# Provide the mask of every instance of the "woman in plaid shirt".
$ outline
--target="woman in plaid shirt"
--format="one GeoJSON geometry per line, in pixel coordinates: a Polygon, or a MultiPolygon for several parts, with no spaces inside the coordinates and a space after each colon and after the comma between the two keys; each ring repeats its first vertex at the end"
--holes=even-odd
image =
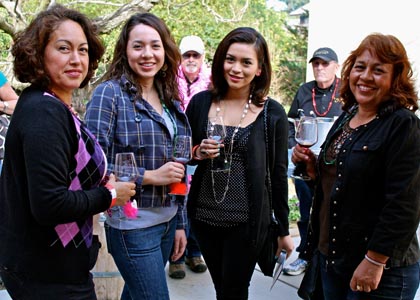
{"type": "Polygon", "coordinates": [[[125,216],[121,206],[108,210],[105,226],[108,248],[125,282],[121,299],[169,299],[168,291],[164,269],[169,257],[172,245],[174,244],[173,260],[178,259],[184,251],[186,243],[184,228],[186,218],[182,196],[172,197],[168,195],[168,185],[182,180],[185,174],[185,165],[172,161],[173,141],[176,135],[191,135],[191,130],[186,117],[181,108],[177,84],[177,69],[180,62],[179,50],[165,23],[151,13],[135,14],[129,19],[123,28],[115,48],[113,62],[104,77],[105,81],[96,88],[87,107],[86,122],[88,126],[96,136],[107,156],[109,172],[113,172],[115,154],[123,152],[134,152],[140,176],[136,181],[137,186],[135,198],[138,205],[137,217],[130,219],[125,216]]]}

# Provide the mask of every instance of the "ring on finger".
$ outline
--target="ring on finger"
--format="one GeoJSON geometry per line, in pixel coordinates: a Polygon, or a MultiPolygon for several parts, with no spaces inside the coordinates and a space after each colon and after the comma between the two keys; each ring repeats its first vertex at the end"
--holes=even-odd
{"type": "Polygon", "coordinates": [[[359,285],[356,285],[356,287],[357,291],[361,291],[362,289],[363,288],[359,285]]]}

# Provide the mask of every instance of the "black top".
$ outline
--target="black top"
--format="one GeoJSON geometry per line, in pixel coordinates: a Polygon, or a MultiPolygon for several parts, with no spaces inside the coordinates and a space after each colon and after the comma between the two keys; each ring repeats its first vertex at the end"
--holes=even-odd
{"type": "MultiPolygon", "coordinates": [[[[269,202],[266,179],[266,162],[268,161],[271,175],[273,207],[279,222],[278,230],[279,236],[285,236],[289,234],[288,211],[288,187],[287,176],[288,158],[287,143],[288,127],[286,114],[282,106],[274,100],[269,99],[267,104],[269,153],[270,157],[266,159],[263,110],[258,116],[251,129],[247,145],[246,176],[246,183],[249,193],[249,200],[250,210],[249,215],[250,237],[253,244],[260,247],[265,239],[270,221],[269,202]]],[[[206,131],[208,114],[211,104],[211,96],[208,90],[197,94],[193,97],[186,111],[192,130],[193,145],[198,145],[207,136],[206,131]]],[[[192,219],[196,218],[197,199],[207,163],[205,159],[200,161],[193,161],[198,165],[194,174],[188,198],[188,214],[192,219]]]]}

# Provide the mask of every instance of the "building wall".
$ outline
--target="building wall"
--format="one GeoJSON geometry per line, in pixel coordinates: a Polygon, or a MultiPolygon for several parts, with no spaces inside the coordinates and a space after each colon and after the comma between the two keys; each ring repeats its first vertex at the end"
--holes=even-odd
{"type": "MultiPolygon", "coordinates": [[[[418,78],[420,73],[420,12],[416,6],[416,1],[410,0],[400,0],[396,1],[384,0],[311,0],[309,6],[308,58],[310,58],[315,50],[320,47],[332,47],[337,53],[340,64],[344,61],[352,50],[356,48],[364,37],[371,33],[376,32],[395,35],[404,45],[411,61],[416,80],[416,85],[419,92],[420,90],[420,78],[418,78]]],[[[307,67],[307,80],[313,80],[312,68],[307,67]]]]}

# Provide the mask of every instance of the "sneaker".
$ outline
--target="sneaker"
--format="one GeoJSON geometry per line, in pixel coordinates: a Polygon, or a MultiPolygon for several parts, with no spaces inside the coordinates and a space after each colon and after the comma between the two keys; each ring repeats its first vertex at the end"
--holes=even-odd
{"type": "Polygon", "coordinates": [[[185,262],[193,272],[200,273],[202,273],[206,271],[207,270],[207,266],[206,265],[201,257],[192,257],[190,258],[186,257],[185,262]]]}
{"type": "Polygon", "coordinates": [[[306,271],[308,264],[308,262],[302,259],[298,258],[295,261],[284,267],[283,272],[285,274],[293,276],[299,275],[306,271]]]}
{"type": "Polygon", "coordinates": [[[174,279],[183,279],[185,276],[186,275],[185,270],[185,265],[184,263],[181,263],[177,264],[170,264],[168,273],[169,277],[173,278],[174,279]]]}

